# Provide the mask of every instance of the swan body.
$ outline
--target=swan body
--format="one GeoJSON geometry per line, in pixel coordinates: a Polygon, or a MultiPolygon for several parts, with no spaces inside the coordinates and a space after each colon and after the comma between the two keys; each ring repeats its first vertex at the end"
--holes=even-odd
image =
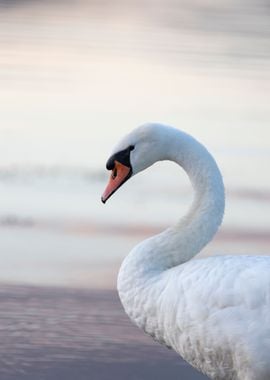
{"type": "Polygon", "coordinates": [[[187,173],[193,186],[195,195],[193,203],[189,211],[177,224],[137,245],[124,260],[121,266],[118,278],[118,292],[125,311],[136,324],[157,341],[175,350],[188,362],[211,379],[224,380],[270,380],[270,258],[258,256],[216,256],[191,260],[213,237],[222,221],[224,209],[224,188],[221,174],[212,156],[199,142],[187,134],[174,128],[158,124],[146,124],[136,129],[122,139],[113,151],[106,167],[114,172],[103,196],[103,203],[129,178],[160,160],[171,160],[180,165],[187,173]]]}

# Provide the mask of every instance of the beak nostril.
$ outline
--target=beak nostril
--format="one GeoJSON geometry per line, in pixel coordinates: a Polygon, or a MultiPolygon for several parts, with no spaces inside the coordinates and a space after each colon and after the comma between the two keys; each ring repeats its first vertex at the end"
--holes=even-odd
{"type": "Polygon", "coordinates": [[[131,177],[132,173],[132,168],[128,167],[121,163],[117,161],[116,160],[111,168],[111,170],[109,182],[102,196],[102,202],[105,203],[116,190],[131,177]]]}
{"type": "Polygon", "coordinates": [[[115,179],[117,176],[117,168],[115,167],[112,172],[112,177],[111,175],[112,179],[115,179]]]}

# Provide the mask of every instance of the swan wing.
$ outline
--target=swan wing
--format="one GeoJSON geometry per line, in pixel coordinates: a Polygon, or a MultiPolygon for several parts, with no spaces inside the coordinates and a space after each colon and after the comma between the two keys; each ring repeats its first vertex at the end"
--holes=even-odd
{"type": "MultiPolygon", "coordinates": [[[[193,260],[178,267],[173,268],[164,273],[162,279],[165,287],[160,299],[160,315],[165,317],[162,321],[162,330],[166,332],[165,340],[167,345],[171,346],[185,359],[194,366],[211,377],[219,376],[222,378],[228,376],[228,367],[233,371],[237,370],[237,366],[248,368],[260,364],[260,368],[268,368],[270,373],[269,355],[270,341],[270,258],[259,256],[217,256],[204,259],[193,260]]],[[[242,370],[238,368],[238,373],[242,370]]]]}

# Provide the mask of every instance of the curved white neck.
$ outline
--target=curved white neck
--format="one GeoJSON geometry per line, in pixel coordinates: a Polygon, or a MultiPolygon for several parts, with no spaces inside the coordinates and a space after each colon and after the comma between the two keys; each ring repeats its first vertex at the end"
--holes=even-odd
{"type": "Polygon", "coordinates": [[[178,130],[172,128],[168,128],[157,141],[156,146],[157,155],[156,160],[170,160],[179,164],[187,173],[193,186],[195,193],[194,201],[189,211],[177,224],[161,233],[144,241],[134,248],[124,261],[119,274],[118,283],[119,291],[123,291],[127,277],[139,285],[140,282],[144,283],[152,274],[156,274],[174,266],[179,265],[189,260],[201,250],[213,237],[222,221],[224,209],[224,189],[222,177],[215,161],[208,151],[197,141],[192,137],[178,130]]]}

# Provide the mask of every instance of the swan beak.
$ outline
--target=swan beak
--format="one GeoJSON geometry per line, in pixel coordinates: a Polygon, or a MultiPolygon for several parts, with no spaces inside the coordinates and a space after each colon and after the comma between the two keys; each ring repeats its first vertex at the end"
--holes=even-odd
{"type": "Polygon", "coordinates": [[[110,176],[109,181],[101,198],[102,202],[105,203],[121,185],[129,179],[132,173],[131,167],[126,166],[121,163],[117,161],[115,161],[115,165],[110,176]]]}

